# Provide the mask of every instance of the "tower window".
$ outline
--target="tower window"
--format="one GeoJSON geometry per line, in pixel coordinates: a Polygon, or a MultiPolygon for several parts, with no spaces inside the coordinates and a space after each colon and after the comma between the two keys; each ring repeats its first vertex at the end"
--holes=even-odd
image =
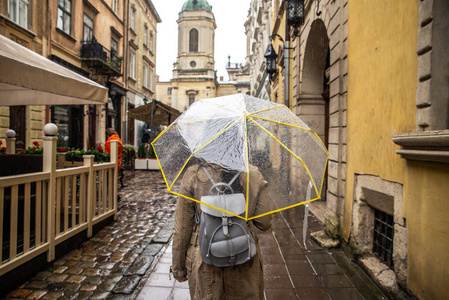
{"type": "Polygon", "coordinates": [[[195,101],[195,94],[190,94],[188,95],[189,99],[189,105],[192,105],[195,101]]]}
{"type": "Polygon", "coordinates": [[[189,52],[198,52],[198,30],[196,29],[191,29],[189,35],[189,52]]]}

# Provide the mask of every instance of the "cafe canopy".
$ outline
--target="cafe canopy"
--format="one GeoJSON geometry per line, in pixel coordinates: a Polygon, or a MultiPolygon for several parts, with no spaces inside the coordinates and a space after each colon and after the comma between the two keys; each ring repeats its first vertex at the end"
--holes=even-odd
{"type": "Polygon", "coordinates": [[[71,105],[94,104],[103,104],[107,102],[108,96],[108,89],[101,85],[54,62],[18,44],[4,36],[0,35],[0,106],[27,105],[71,105]]]}

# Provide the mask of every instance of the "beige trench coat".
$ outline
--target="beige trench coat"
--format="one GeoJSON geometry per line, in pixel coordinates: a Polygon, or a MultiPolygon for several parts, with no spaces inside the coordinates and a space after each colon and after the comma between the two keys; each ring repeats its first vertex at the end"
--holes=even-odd
{"type": "MultiPolygon", "coordinates": [[[[254,237],[257,249],[257,255],[250,261],[239,266],[221,268],[205,264],[201,261],[198,239],[198,232],[199,226],[196,225],[194,217],[194,205],[201,216],[200,204],[179,196],[175,216],[175,228],[173,244],[173,262],[172,269],[175,279],[181,280],[188,276],[191,299],[246,299],[263,299],[263,262],[254,226],[265,231],[271,227],[271,214],[247,222],[254,237]]],[[[198,164],[187,169],[181,183],[180,194],[198,199],[207,194],[212,184],[198,164]]],[[[269,201],[266,187],[267,183],[256,167],[250,167],[250,173],[249,198],[253,204],[249,209],[249,216],[268,211],[269,201]]],[[[206,167],[215,182],[221,182],[220,173],[212,168],[206,167]]],[[[242,173],[239,179],[246,195],[246,173],[242,173]]]]}

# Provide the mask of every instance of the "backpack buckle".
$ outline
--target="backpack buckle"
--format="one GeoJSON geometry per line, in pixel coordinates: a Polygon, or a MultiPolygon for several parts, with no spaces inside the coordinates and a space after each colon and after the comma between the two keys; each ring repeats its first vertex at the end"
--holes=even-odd
{"type": "Polygon", "coordinates": [[[230,234],[228,228],[228,218],[226,217],[222,217],[222,222],[223,234],[228,237],[229,237],[230,234]]]}
{"type": "Polygon", "coordinates": [[[231,264],[232,265],[236,264],[235,263],[236,258],[235,260],[235,254],[233,255],[231,255],[229,261],[231,264]]]}

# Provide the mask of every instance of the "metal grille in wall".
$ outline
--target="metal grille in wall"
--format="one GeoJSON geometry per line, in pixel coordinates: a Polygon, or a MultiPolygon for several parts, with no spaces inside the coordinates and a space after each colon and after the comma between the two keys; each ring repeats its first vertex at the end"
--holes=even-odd
{"type": "Polygon", "coordinates": [[[376,209],[375,212],[374,230],[373,253],[378,257],[386,264],[391,268],[393,268],[393,258],[392,260],[393,252],[394,223],[393,216],[389,215],[386,213],[376,209]]]}

